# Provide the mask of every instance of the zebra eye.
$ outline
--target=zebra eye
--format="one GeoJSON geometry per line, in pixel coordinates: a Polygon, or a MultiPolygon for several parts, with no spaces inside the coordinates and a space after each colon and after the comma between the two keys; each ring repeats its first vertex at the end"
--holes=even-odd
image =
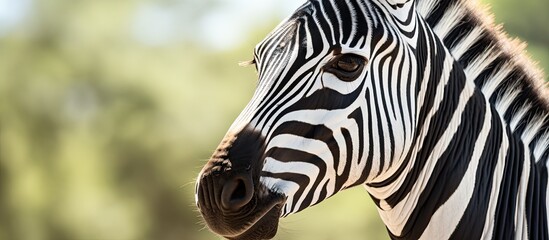
{"type": "Polygon", "coordinates": [[[366,62],[365,58],[361,56],[353,54],[342,54],[327,64],[324,69],[325,71],[333,74],[340,79],[344,81],[353,81],[357,79],[361,74],[366,62]]]}

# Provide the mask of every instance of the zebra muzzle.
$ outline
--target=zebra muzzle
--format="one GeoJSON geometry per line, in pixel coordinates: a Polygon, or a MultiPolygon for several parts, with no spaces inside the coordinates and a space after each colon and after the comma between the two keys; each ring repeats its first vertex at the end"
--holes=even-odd
{"type": "Polygon", "coordinates": [[[271,239],[276,234],[281,208],[285,201],[285,197],[270,190],[258,181],[261,172],[263,151],[263,138],[257,133],[248,130],[242,132],[235,136],[227,137],[220,145],[203,169],[198,180],[196,192],[197,205],[208,227],[214,232],[228,239],[271,239]]]}

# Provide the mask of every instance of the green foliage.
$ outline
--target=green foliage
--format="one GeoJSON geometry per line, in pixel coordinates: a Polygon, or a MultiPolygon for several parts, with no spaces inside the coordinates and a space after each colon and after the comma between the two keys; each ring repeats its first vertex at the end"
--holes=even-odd
{"type": "Polygon", "coordinates": [[[546,26],[549,21],[549,15],[545,13],[549,8],[549,1],[537,0],[524,0],[520,1],[510,0],[483,0],[483,2],[488,4],[492,10],[498,23],[502,23],[504,28],[509,34],[527,42],[528,46],[528,53],[537,61],[540,68],[545,69],[546,77],[549,70],[549,28],[546,26]]]}
{"type": "MultiPolygon", "coordinates": [[[[256,83],[254,69],[237,67],[238,61],[250,59],[254,45],[268,32],[260,28],[241,47],[228,51],[211,51],[186,39],[170,44],[154,47],[143,45],[134,39],[131,32],[132,20],[142,1],[73,1],[34,1],[31,18],[22,24],[19,30],[0,38],[0,188],[0,239],[216,239],[201,223],[194,206],[194,179],[224,133],[251,96],[256,83]]],[[[385,230],[364,190],[359,188],[339,195],[316,207],[282,221],[279,239],[340,239],[341,234],[354,233],[345,239],[363,239],[364,235],[376,240],[385,237],[385,230]]],[[[508,30],[530,42],[532,52],[549,70],[548,33],[543,24],[549,21],[544,11],[549,6],[543,1],[514,2],[509,0],[494,3],[497,18],[506,21],[515,15],[523,18],[509,20],[508,30]]],[[[189,21],[205,13],[214,1],[181,1],[196,11],[184,10],[189,21]]],[[[170,6],[177,1],[157,1],[170,6]]]]}
{"type": "Polygon", "coordinates": [[[46,3],[36,2],[35,13],[24,28],[0,40],[0,107],[0,239],[188,239],[213,238],[209,231],[199,231],[202,227],[194,206],[194,177],[253,90],[255,83],[253,69],[240,69],[236,63],[252,54],[241,51],[211,52],[186,42],[162,47],[147,47],[131,39],[128,27],[138,3],[130,1],[78,1],[71,5],[59,0],[46,3]]]}

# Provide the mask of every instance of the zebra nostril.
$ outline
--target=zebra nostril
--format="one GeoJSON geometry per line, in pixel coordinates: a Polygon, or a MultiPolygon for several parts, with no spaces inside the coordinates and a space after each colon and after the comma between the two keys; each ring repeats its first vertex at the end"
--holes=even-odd
{"type": "Polygon", "coordinates": [[[254,192],[252,183],[250,178],[246,176],[237,176],[230,180],[225,183],[222,189],[221,198],[221,202],[223,209],[232,210],[237,210],[241,208],[251,201],[254,192]]]}
{"type": "Polygon", "coordinates": [[[245,198],[246,192],[246,190],[245,185],[243,181],[239,179],[238,181],[237,179],[237,185],[232,194],[231,195],[230,200],[237,200],[245,198]]]}

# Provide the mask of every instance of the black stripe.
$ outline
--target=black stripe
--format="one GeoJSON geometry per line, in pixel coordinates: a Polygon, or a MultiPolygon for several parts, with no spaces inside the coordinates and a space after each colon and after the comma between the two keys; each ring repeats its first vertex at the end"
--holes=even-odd
{"type": "Polygon", "coordinates": [[[503,137],[503,127],[499,118],[498,112],[493,108],[491,108],[492,119],[490,132],[488,136],[488,140],[484,146],[484,150],[480,159],[475,178],[475,184],[472,197],[469,201],[466,209],[462,216],[458,225],[451,236],[451,239],[479,239],[481,238],[484,225],[487,215],[488,208],[491,201],[495,203],[496,199],[490,199],[496,166],[499,160],[499,154],[503,137]]]}
{"type": "Polygon", "coordinates": [[[447,35],[444,39],[444,43],[449,49],[453,49],[458,43],[462,42],[467,35],[479,24],[473,17],[469,15],[464,15],[466,16],[461,16],[462,18],[458,23],[447,35]]]}
{"type": "Polygon", "coordinates": [[[546,166],[544,161],[539,161],[535,166],[534,172],[536,172],[536,178],[532,177],[531,178],[534,183],[535,184],[529,184],[528,192],[532,192],[531,194],[531,204],[527,205],[529,207],[530,213],[528,220],[529,233],[530,239],[549,239],[549,234],[547,214],[547,207],[545,200],[547,199],[548,175],[548,170],[546,166]],[[535,187],[530,188],[533,185],[535,187]]]}
{"type": "MultiPolygon", "coordinates": [[[[261,176],[273,178],[277,179],[281,179],[287,181],[291,181],[299,185],[300,186],[293,196],[292,206],[293,208],[288,211],[293,212],[298,200],[300,199],[304,192],[306,186],[309,184],[310,180],[308,176],[302,174],[285,172],[286,173],[274,173],[263,171],[262,170],[261,175],[261,176]]],[[[302,210],[301,208],[297,211],[302,210]]]]}
{"type": "MultiPolygon", "coordinates": [[[[333,10],[332,1],[321,1],[322,6],[323,5],[324,9],[324,13],[325,13],[327,17],[326,21],[329,26],[330,24],[333,29],[332,35],[332,39],[328,38],[328,43],[337,45],[338,41],[339,43],[340,33],[339,29],[340,27],[339,23],[337,20],[337,16],[334,9],[333,10]]],[[[328,27],[324,28],[325,32],[330,32],[326,30],[331,29],[328,27]]]]}
{"type": "Polygon", "coordinates": [[[527,191],[526,213],[529,239],[549,239],[548,233],[546,212],[547,208],[545,200],[546,199],[547,179],[547,168],[541,164],[542,160],[537,164],[533,163],[530,167],[530,174],[527,191]]]}
{"type": "Polygon", "coordinates": [[[364,48],[364,46],[357,46],[358,42],[361,38],[362,37],[364,37],[364,45],[366,42],[366,36],[368,35],[368,31],[369,27],[368,21],[366,18],[367,14],[362,12],[361,13],[362,9],[359,5],[358,1],[350,1],[351,4],[353,9],[355,10],[355,14],[354,18],[356,22],[356,34],[355,36],[351,36],[352,40],[349,45],[354,48],[364,48]]]}
{"type": "MultiPolygon", "coordinates": [[[[334,1],[332,2],[336,5],[335,6],[339,11],[339,15],[342,21],[340,27],[336,29],[333,30],[338,31],[340,31],[342,35],[342,41],[346,43],[348,39],[352,37],[351,35],[352,29],[353,16],[351,14],[349,7],[345,1],[334,1]]],[[[331,22],[333,22],[337,19],[332,19],[335,20],[331,22]]],[[[338,40],[339,42],[339,39],[335,39],[338,40]]]]}
{"type": "MultiPolygon", "coordinates": [[[[518,196],[520,180],[522,173],[524,153],[525,154],[523,146],[519,137],[512,135],[510,142],[510,147],[505,162],[505,167],[502,182],[499,189],[498,202],[496,209],[495,222],[495,226],[493,232],[493,239],[510,239],[514,238],[515,233],[514,218],[515,220],[516,205],[518,196]]],[[[508,126],[506,130],[509,134],[511,131],[508,126]]]]}
{"type": "MultiPolygon", "coordinates": [[[[359,139],[354,139],[358,141],[357,145],[359,146],[358,153],[357,166],[361,163],[364,153],[364,148],[365,144],[364,139],[365,139],[366,129],[364,129],[364,119],[363,115],[362,110],[361,108],[357,108],[356,110],[351,113],[348,117],[350,119],[356,120],[355,121],[357,125],[359,139]]],[[[367,170],[366,172],[365,170],[363,174],[367,174],[367,170]]]]}
{"type": "MultiPolygon", "coordinates": [[[[326,175],[327,170],[327,166],[324,160],[313,154],[305,152],[298,150],[286,148],[276,148],[278,147],[270,149],[267,153],[267,156],[271,157],[279,161],[284,162],[295,162],[295,161],[313,164],[319,168],[319,172],[315,179],[310,179],[307,177],[301,179],[303,182],[295,182],[300,185],[300,190],[298,192],[305,194],[305,198],[300,207],[299,210],[303,209],[310,205],[315,189],[318,189],[321,181],[326,175]],[[305,189],[309,184],[311,180],[314,180],[310,192],[304,192],[305,189]],[[303,181],[306,178],[308,181],[303,181]]],[[[294,200],[293,204],[294,206],[301,197],[301,194],[299,196],[294,194],[294,200]]],[[[297,180],[292,176],[291,180],[297,180]]]]}
{"type": "Polygon", "coordinates": [[[281,112],[280,117],[288,113],[300,110],[317,110],[315,109],[332,110],[345,109],[355,102],[359,96],[365,83],[363,80],[359,87],[357,87],[354,91],[347,94],[342,94],[332,89],[328,88],[323,88],[314,92],[309,96],[303,98],[297,101],[296,103],[281,112]]]}
{"type": "MultiPolygon", "coordinates": [[[[335,187],[335,191],[334,193],[342,189],[343,186],[347,181],[349,177],[350,172],[352,163],[353,151],[353,140],[351,137],[350,133],[347,129],[341,128],[341,131],[343,136],[345,140],[346,148],[346,160],[343,171],[341,175],[337,175],[335,187]]],[[[337,171],[337,165],[333,168],[337,171]]]]}
{"type": "MultiPolygon", "coordinates": [[[[473,144],[479,136],[485,119],[485,110],[484,99],[480,92],[476,92],[468,102],[461,117],[461,122],[457,130],[445,151],[439,159],[433,159],[436,164],[425,188],[418,197],[417,203],[403,229],[398,239],[418,239],[422,234],[430,222],[432,216],[450,197],[455,191],[461,182],[469,166],[475,146],[473,144]]],[[[417,183],[418,178],[417,176],[422,169],[417,169],[413,168],[412,173],[415,177],[405,179],[405,188],[409,190],[405,192],[401,192],[401,199],[407,194],[411,188],[406,186],[417,183]]],[[[428,157],[431,152],[427,154],[419,157],[416,162],[428,157]]],[[[439,125],[443,128],[448,125],[439,125]]],[[[391,204],[394,201],[387,201],[391,204]]],[[[465,179],[466,182],[471,179],[465,179]]]]}
{"type": "Polygon", "coordinates": [[[334,160],[334,165],[337,166],[340,160],[340,149],[333,135],[333,131],[327,127],[323,125],[312,125],[307,123],[295,121],[288,121],[290,122],[285,122],[275,129],[273,136],[285,134],[295,135],[310,139],[314,139],[323,142],[327,144],[332,156],[334,160]]]}

